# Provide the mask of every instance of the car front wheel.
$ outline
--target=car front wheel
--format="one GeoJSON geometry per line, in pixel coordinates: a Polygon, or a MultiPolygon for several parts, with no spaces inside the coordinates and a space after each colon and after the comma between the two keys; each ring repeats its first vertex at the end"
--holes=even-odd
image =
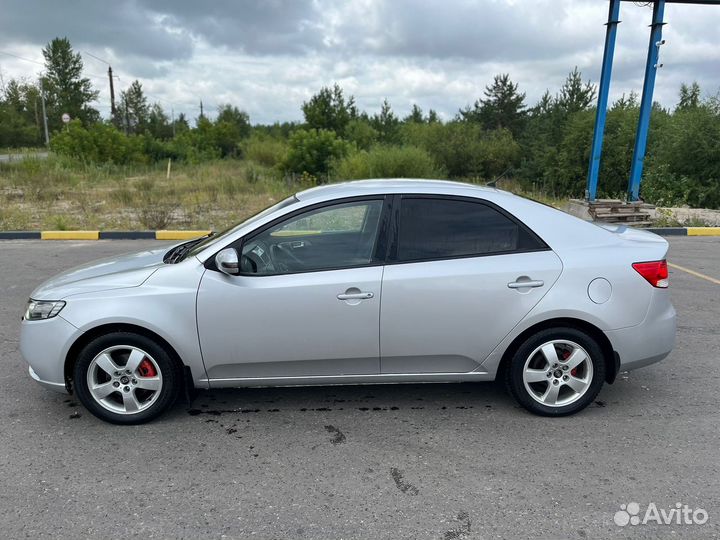
{"type": "Polygon", "coordinates": [[[97,337],[83,348],[78,357],[74,370],[74,384],[78,398],[91,413],[104,420],[118,424],[137,424],[149,421],[157,417],[176,400],[180,386],[181,372],[176,363],[162,347],[150,338],[132,333],[118,332],[97,337]]]}
{"type": "Polygon", "coordinates": [[[602,350],[595,340],[586,333],[574,328],[554,328],[541,331],[527,339],[517,350],[513,356],[506,374],[506,381],[508,388],[519,404],[531,412],[542,416],[565,416],[582,410],[596,398],[602,386],[605,376],[605,365],[602,350]]]}

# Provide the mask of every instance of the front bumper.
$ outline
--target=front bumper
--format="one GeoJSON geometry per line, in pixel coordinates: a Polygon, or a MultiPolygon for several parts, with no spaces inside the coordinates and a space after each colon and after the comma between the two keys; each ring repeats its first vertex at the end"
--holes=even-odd
{"type": "Polygon", "coordinates": [[[20,339],[20,353],[29,365],[29,374],[33,379],[46,388],[61,392],[68,392],[65,385],[64,366],[65,360],[70,347],[81,333],[77,328],[58,315],[49,319],[37,321],[23,321],[21,326],[20,339]]]}
{"type": "Polygon", "coordinates": [[[42,386],[47,389],[61,393],[68,394],[68,391],[65,383],[58,383],[42,380],[35,372],[31,366],[28,366],[28,369],[30,377],[42,386]]]}

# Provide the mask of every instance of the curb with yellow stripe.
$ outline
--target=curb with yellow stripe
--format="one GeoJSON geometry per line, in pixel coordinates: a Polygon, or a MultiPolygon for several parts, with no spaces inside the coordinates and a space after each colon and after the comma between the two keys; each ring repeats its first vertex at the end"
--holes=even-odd
{"type": "Polygon", "coordinates": [[[73,231],[0,231],[0,240],[10,240],[14,239],[31,240],[104,240],[108,239],[123,240],[152,239],[161,240],[187,240],[205,236],[212,231],[206,230],[170,230],[148,231],[94,231],[77,230],[73,231]]]}
{"type": "Polygon", "coordinates": [[[720,227],[687,227],[687,236],[720,236],[720,227]]]}
{"type": "MultiPolygon", "coordinates": [[[[77,231],[0,231],[0,240],[127,240],[152,239],[169,241],[194,239],[209,234],[210,230],[169,230],[147,231],[77,231]]],[[[720,236],[720,227],[670,227],[666,228],[651,228],[641,229],[663,236],[720,236]]]]}

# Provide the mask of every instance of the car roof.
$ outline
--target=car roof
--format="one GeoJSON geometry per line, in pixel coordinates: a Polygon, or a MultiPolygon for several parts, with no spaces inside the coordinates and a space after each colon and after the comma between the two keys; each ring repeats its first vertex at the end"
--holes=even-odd
{"type": "Polygon", "coordinates": [[[323,200],[346,197],[385,193],[439,193],[456,194],[461,192],[492,193],[499,193],[497,189],[484,186],[452,181],[419,179],[375,179],[371,180],[358,180],[320,186],[297,193],[296,198],[301,201],[323,200]]]}

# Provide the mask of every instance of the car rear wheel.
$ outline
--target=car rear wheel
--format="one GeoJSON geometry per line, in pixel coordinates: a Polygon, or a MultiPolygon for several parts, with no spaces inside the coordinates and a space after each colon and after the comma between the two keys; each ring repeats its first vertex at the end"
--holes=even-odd
{"type": "Polygon", "coordinates": [[[552,328],[541,331],[527,339],[517,350],[511,359],[506,374],[506,381],[508,388],[519,404],[531,412],[542,416],[565,416],[582,410],[596,398],[603,384],[605,375],[605,364],[602,350],[596,341],[586,333],[574,328],[552,328]]]}
{"type": "Polygon", "coordinates": [[[117,332],[98,337],[83,348],[78,357],[74,370],[74,383],[78,398],[91,413],[104,420],[118,424],[137,424],[149,421],[157,417],[176,400],[181,384],[181,372],[177,364],[159,344],[147,337],[133,333],[117,332]]]}

